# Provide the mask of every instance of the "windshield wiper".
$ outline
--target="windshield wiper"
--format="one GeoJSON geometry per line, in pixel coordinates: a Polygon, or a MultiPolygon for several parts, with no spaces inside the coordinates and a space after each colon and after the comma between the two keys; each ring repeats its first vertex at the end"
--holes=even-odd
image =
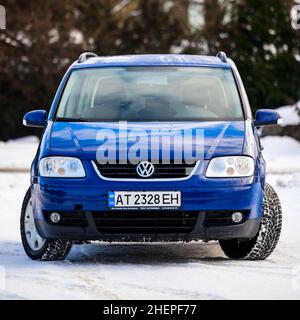
{"type": "Polygon", "coordinates": [[[91,120],[83,118],[76,118],[60,117],[56,117],[56,121],[63,122],[91,122],[91,120]]]}

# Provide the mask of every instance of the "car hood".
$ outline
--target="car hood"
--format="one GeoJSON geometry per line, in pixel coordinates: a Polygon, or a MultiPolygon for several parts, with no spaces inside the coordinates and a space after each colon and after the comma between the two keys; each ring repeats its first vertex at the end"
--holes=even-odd
{"type": "Polygon", "coordinates": [[[161,122],[157,123],[151,122],[127,123],[122,123],[122,130],[119,132],[119,123],[103,122],[54,122],[51,129],[50,148],[52,155],[76,156],[86,160],[95,160],[98,148],[105,143],[114,145],[119,152],[125,145],[129,149],[135,142],[127,142],[132,140],[139,142],[139,146],[145,144],[150,147],[150,142],[142,138],[133,139],[132,133],[140,133],[140,137],[149,136],[150,132],[160,132],[159,135],[164,137],[163,143],[157,147],[155,145],[151,150],[158,151],[159,158],[162,158],[162,150],[166,150],[166,142],[171,139],[170,153],[171,157],[175,157],[173,151],[186,146],[193,147],[193,150],[201,150],[202,154],[201,158],[209,159],[215,156],[226,155],[237,155],[242,153],[245,133],[245,125],[244,121],[209,121],[205,122],[178,122],[172,123],[161,122]],[[176,134],[176,138],[170,138],[176,134]],[[178,138],[182,134],[182,139],[178,138]],[[131,136],[128,140],[128,135],[131,136]]]}

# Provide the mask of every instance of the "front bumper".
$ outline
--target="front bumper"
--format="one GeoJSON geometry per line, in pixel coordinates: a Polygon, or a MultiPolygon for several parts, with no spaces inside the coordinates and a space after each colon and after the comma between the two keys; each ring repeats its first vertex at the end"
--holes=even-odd
{"type": "Polygon", "coordinates": [[[103,233],[99,232],[95,224],[92,212],[84,212],[88,223],[86,227],[62,226],[55,226],[44,220],[35,219],[37,229],[39,233],[43,238],[52,239],[80,240],[82,241],[86,240],[115,241],[122,241],[127,242],[134,241],[138,242],[153,241],[181,241],[204,240],[237,239],[247,239],[252,238],[257,234],[260,224],[260,219],[253,219],[247,220],[243,223],[238,225],[222,226],[206,227],[204,224],[204,214],[199,214],[194,228],[191,232],[185,233],[170,232],[166,233],[103,233]]]}
{"type": "Polygon", "coordinates": [[[211,240],[238,238],[253,238],[258,232],[262,208],[263,188],[259,175],[247,178],[217,179],[208,179],[203,176],[203,168],[189,179],[182,181],[161,181],[157,182],[145,181],[138,182],[112,181],[102,180],[96,173],[92,166],[87,166],[87,177],[83,179],[68,179],[38,178],[32,186],[32,196],[36,226],[39,233],[43,238],[50,239],[90,240],[117,241],[176,241],[180,240],[187,241],[200,239],[211,240]],[[198,212],[197,220],[193,229],[187,233],[174,232],[162,233],[133,233],[127,234],[126,232],[110,234],[101,232],[96,227],[93,213],[102,214],[108,211],[107,200],[108,191],[118,191],[136,190],[171,191],[180,190],[182,194],[182,204],[180,211],[198,212]],[[246,222],[238,225],[214,226],[206,226],[204,222],[205,216],[203,212],[221,211],[248,211],[246,222]],[[50,224],[45,218],[44,211],[51,212],[55,211],[76,212],[83,212],[87,220],[87,225],[79,227],[71,226],[58,226],[50,224]]]}

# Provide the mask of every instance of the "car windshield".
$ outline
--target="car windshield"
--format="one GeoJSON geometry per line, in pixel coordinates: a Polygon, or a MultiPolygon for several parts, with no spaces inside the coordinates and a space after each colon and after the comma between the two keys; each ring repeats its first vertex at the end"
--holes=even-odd
{"type": "Polygon", "coordinates": [[[199,67],[150,67],[117,67],[89,68],[78,70],[72,72],[64,89],[56,115],[56,119],[62,121],[159,121],[240,120],[244,118],[240,99],[231,69],[199,67]]]}

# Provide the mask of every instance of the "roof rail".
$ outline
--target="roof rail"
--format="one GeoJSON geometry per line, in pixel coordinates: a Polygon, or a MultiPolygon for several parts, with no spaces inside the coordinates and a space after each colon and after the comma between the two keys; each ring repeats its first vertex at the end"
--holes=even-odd
{"type": "Polygon", "coordinates": [[[221,51],[215,56],[219,58],[220,58],[221,61],[225,63],[229,62],[227,60],[227,58],[226,53],[222,51],[221,51]]]}
{"type": "Polygon", "coordinates": [[[85,52],[81,54],[78,59],[78,63],[82,63],[88,60],[89,58],[98,57],[98,55],[94,53],[90,52],[85,52]]]}

